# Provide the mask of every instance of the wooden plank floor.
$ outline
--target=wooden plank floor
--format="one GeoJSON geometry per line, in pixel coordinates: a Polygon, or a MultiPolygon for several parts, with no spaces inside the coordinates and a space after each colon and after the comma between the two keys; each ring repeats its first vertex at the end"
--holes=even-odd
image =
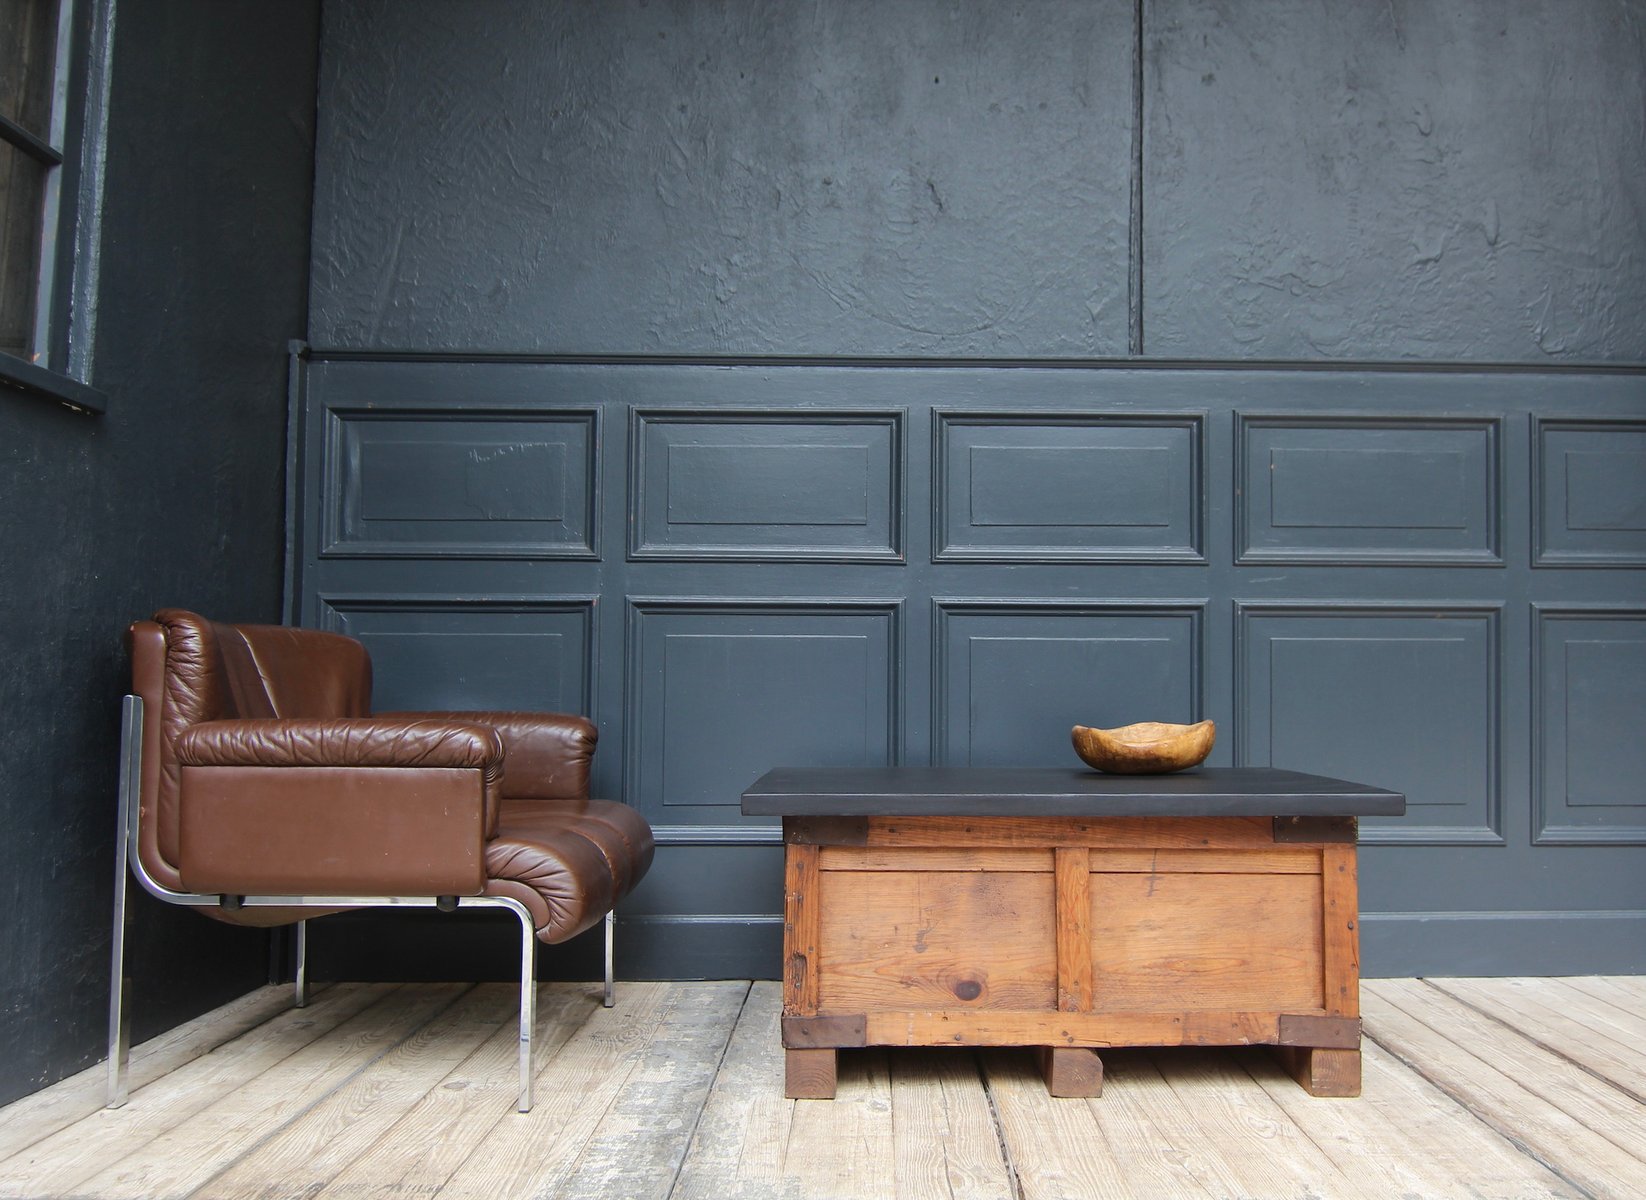
{"type": "Polygon", "coordinates": [[[1646,1197],[1646,978],[1372,980],[1362,986],[1366,1033],[1364,1095],[1356,1101],[1309,1098],[1260,1049],[1110,1051],[1104,1095],[1096,1100],[1050,1100],[1027,1051],[868,1050],[843,1053],[836,1101],[784,1100],[777,983],[621,983],[615,1009],[603,1010],[591,985],[546,984],[539,1001],[537,1107],[515,1114],[514,997],[509,985],[333,985],[304,1010],[287,1009],[285,989],[266,989],[134,1050],[132,1100],[121,1110],[101,1109],[101,1067],[0,1110],[0,1197],[254,1198],[535,1197],[708,1200],[845,1197],[969,1200],[1248,1198],[1386,1200],[1646,1197]]]}

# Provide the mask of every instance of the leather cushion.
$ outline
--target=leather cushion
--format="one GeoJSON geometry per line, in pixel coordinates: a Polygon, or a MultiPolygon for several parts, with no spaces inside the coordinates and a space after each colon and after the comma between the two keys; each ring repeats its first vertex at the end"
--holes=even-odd
{"type": "Polygon", "coordinates": [[[540,939],[549,943],[563,942],[595,924],[642,879],[653,859],[653,841],[649,827],[634,809],[612,801],[594,800],[575,803],[504,799],[496,835],[486,847],[487,895],[510,895],[526,903],[534,918],[540,939]]]}

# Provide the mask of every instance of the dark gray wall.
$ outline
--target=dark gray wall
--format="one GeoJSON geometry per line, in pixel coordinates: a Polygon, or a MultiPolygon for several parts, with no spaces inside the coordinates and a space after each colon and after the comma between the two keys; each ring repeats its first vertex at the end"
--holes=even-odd
{"type": "Polygon", "coordinates": [[[1126,351],[1132,52],[1131,0],[1005,6],[921,0],[813,4],[481,3],[388,2],[327,5],[311,337],[317,346],[500,351],[1032,355],[1109,355],[1126,351]]]}
{"type": "Polygon", "coordinates": [[[817,4],[482,3],[380,2],[327,5],[315,222],[311,339],[321,347],[502,352],[1099,357],[1128,352],[1128,226],[1141,251],[1141,289],[1133,290],[1147,354],[1172,357],[1638,361],[1646,357],[1646,6],[1638,0],[1530,0],[1483,4],[1145,1],[1139,40],[1131,0],[1035,0],[1017,5],[846,0],[817,4]],[[1133,155],[1134,51],[1140,51],[1142,139],[1133,155]],[[1141,208],[1131,208],[1131,179],[1140,169],[1141,208]]]}
{"type": "Polygon", "coordinates": [[[1515,0],[1511,3],[1354,2],[1146,0],[1145,318],[1149,353],[1214,357],[1640,361],[1646,352],[1646,7],[1636,0],[1515,0]]]}
{"type": "MultiPolygon", "coordinates": [[[[237,618],[273,620],[279,617],[287,338],[303,332],[318,24],[316,5],[171,0],[121,9],[115,40],[94,381],[111,399],[107,415],[90,418],[35,398],[0,390],[0,695],[6,697],[0,731],[0,865],[6,917],[0,924],[0,1105],[100,1058],[104,1049],[119,698],[129,684],[122,630],[160,605],[183,605],[237,618]]],[[[148,1036],[256,986],[268,977],[267,937],[166,908],[138,893],[131,947],[137,1037],[148,1036]]]]}

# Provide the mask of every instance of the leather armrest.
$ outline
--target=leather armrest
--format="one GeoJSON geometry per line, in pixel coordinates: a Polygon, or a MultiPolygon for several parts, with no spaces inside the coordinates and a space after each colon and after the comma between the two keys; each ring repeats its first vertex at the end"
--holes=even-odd
{"type": "Polygon", "coordinates": [[[506,757],[502,794],[509,798],[584,800],[588,799],[590,768],[599,732],[591,721],[576,715],[543,712],[470,711],[466,712],[382,713],[376,717],[472,723],[493,728],[501,735],[506,757]]]}
{"type": "Polygon", "coordinates": [[[200,722],[186,729],[176,741],[178,763],[187,766],[350,767],[472,767],[500,777],[504,760],[504,744],[495,728],[485,723],[408,716],[399,720],[383,717],[311,719],[258,719],[200,722]]]}
{"type": "Polygon", "coordinates": [[[485,888],[484,845],[496,827],[503,754],[499,733],[489,726],[445,721],[354,718],[203,722],[179,737],[179,871],[184,886],[195,892],[271,895],[476,895],[485,888]]]}

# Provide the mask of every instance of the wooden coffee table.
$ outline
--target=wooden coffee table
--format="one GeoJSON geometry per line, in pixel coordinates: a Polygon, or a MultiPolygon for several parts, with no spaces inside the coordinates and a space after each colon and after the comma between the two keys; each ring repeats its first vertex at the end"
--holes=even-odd
{"type": "Polygon", "coordinates": [[[1082,769],[910,768],[780,769],[767,773],[742,795],[744,813],[782,816],[786,856],[783,1037],[788,1097],[829,1099],[835,1093],[837,1048],[869,1046],[1034,1046],[1052,1095],[1096,1096],[1102,1089],[1101,1047],[1269,1044],[1313,1095],[1353,1096],[1360,1090],[1356,857],[1357,817],[1403,813],[1401,794],[1333,779],[1266,768],[1206,768],[1164,776],[1109,776],[1082,769]]]}

